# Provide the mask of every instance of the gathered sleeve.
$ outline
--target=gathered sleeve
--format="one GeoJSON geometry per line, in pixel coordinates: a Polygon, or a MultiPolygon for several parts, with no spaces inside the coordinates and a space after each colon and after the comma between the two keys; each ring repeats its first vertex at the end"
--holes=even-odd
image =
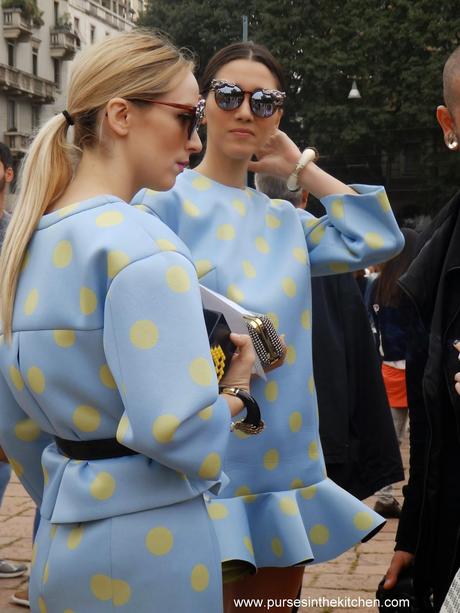
{"type": "MultiPolygon", "coordinates": [[[[42,468],[41,458],[44,448],[53,441],[52,437],[43,431],[38,424],[34,421],[21,409],[4,377],[0,374],[0,445],[8,457],[11,466],[25,488],[36,504],[40,506],[43,494],[43,489],[48,477],[42,468]]],[[[18,371],[11,366],[10,373],[19,388],[23,384],[18,371]]]]}
{"type": "Polygon", "coordinates": [[[230,413],[227,403],[218,393],[217,379],[210,352],[196,273],[190,261],[180,253],[162,252],[131,263],[114,278],[107,294],[104,324],[104,348],[109,366],[122,396],[125,409],[117,430],[118,441],[168,467],[195,479],[207,481],[207,487],[215,490],[222,478],[221,473],[222,460],[230,433],[230,413]]]}
{"type": "Polygon", "coordinates": [[[400,231],[383,187],[353,185],[358,194],[329,195],[321,200],[328,213],[319,219],[300,209],[298,211],[303,227],[310,259],[312,276],[320,276],[357,270],[373,264],[385,262],[398,254],[404,246],[404,238],[400,231]]]}

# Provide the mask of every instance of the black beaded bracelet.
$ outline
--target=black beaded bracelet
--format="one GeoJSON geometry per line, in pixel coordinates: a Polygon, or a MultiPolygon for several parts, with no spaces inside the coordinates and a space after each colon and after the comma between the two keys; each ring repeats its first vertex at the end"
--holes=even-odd
{"type": "Polygon", "coordinates": [[[247,392],[237,387],[229,387],[223,386],[219,388],[219,392],[228,394],[236,397],[242,400],[247,413],[245,418],[231,423],[231,430],[239,430],[249,435],[256,435],[263,431],[265,424],[261,417],[260,407],[254,398],[247,392]]]}

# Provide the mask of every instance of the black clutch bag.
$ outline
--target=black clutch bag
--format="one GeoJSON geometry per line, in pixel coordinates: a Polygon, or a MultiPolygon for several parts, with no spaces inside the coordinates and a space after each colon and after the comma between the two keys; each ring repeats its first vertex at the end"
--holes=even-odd
{"type": "Polygon", "coordinates": [[[212,356],[216,371],[218,381],[219,383],[229,367],[231,360],[236,348],[230,338],[231,331],[223,314],[220,312],[207,309],[203,309],[204,317],[212,356]]]}
{"type": "Polygon", "coordinates": [[[414,589],[413,578],[413,566],[402,570],[398,578],[396,585],[391,589],[384,589],[383,587],[385,580],[385,576],[380,582],[376,593],[376,597],[379,603],[378,609],[380,613],[428,613],[433,612],[430,602],[420,603],[416,597],[414,589]]]}

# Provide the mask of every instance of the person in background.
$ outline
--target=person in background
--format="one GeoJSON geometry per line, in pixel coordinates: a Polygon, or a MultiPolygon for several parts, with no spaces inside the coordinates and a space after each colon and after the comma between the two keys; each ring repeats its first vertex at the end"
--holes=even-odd
{"type": "MultiPolygon", "coordinates": [[[[10,149],[4,143],[0,143],[0,249],[2,244],[11,215],[6,209],[8,189],[14,178],[13,161],[10,149]]],[[[15,563],[5,560],[0,560],[0,578],[9,578],[22,576],[27,571],[27,566],[22,563],[15,563]]],[[[4,451],[0,447],[0,506],[3,499],[6,488],[10,479],[11,469],[4,451]]]]}
{"type": "MultiPolygon", "coordinates": [[[[367,312],[357,283],[351,272],[338,275],[312,277],[312,329],[313,367],[318,400],[320,436],[329,478],[358,498],[365,499],[382,487],[404,479],[404,474],[401,457],[393,426],[372,333],[369,324],[367,312]]],[[[304,190],[288,191],[284,180],[273,175],[255,174],[255,187],[270,198],[290,201],[297,208],[305,208],[317,215],[323,214],[319,204],[307,205],[308,193],[304,190]]]]}

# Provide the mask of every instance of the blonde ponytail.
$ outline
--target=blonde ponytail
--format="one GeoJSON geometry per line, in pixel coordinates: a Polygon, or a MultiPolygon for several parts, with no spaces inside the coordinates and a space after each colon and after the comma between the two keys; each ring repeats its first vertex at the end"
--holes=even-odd
{"type": "Polygon", "coordinates": [[[60,197],[72,180],[73,170],[71,151],[79,150],[97,145],[99,112],[112,97],[119,97],[149,100],[173,89],[182,78],[185,70],[193,68],[194,63],[162,36],[139,30],[111,37],[90,48],[81,55],[74,69],[69,87],[67,109],[74,122],[74,145],[67,142],[68,121],[62,113],[52,118],[40,129],[31,146],[23,164],[20,195],[6,234],[0,257],[0,311],[5,339],[11,340],[15,295],[28,244],[42,216],[50,205],[60,197]]]}

